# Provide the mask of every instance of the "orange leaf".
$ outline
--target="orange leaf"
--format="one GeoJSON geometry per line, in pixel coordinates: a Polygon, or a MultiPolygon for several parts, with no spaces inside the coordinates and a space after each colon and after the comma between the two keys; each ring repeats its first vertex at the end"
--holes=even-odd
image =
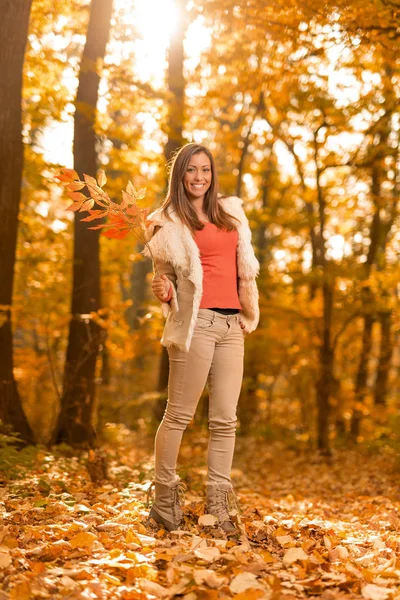
{"type": "Polygon", "coordinates": [[[67,189],[72,192],[79,190],[85,187],[85,183],[83,182],[71,182],[70,184],[66,186],[67,189]]]}
{"type": "Polygon", "coordinates": [[[106,184],[107,180],[104,170],[100,170],[97,176],[97,181],[100,188],[101,186],[101,188],[106,184]]]}
{"type": "Polygon", "coordinates": [[[97,184],[97,182],[95,178],[86,174],[83,175],[85,181],[87,185],[92,185],[90,186],[98,187],[97,184]]]}
{"type": "Polygon", "coordinates": [[[88,217],[81,219],[84,222],[89,222],[105,216],[105,211],[99,210],[89,210],[90,215],[88,217]]]}
{"type": "Polygon", "coordinates": [[[133,216],[137,216],[140,210],[137,206],[130,206],[130,207],[126,209],[126,213],[133,216]]]}
{"type": "Polygon", "coordinates": [[[109,216],[109,219],[111,223],[116,226],[119,224],[121,225],[125,225],[125,221],[121,216],[121,215],[111,213],[109,216]]]}
{"type": "MultiPolygon", "coordinates": [[[[107,223],[104,223],[100,224],[96,226],[92,227],[88,227],[88,229],[93,230],[98,230],[102,228],[107,227],[108,225],[107,223]]],[[[82,219],[83,221],[86,219],[82,219]]]]}
{"type": "Polygon", "coordinates": [[[136,194],[136,190],[132,183],[129,181],[127,185],[126,190],[127,194],[133,196],[136,194]]]}
{"type": "Polygon", "coordinates": [[[125,208],[133,204],[135,200],[134,199],[131,195],[124,191],[122,191],[122,195],[123,199],[120,206],[122,207],[120,208],[125,208]]]}
{"type": "Polygon", "coordinates": [[[141,188],[143,189],[138,190],[135,196],[137,200],[141,200],[145,198],[146,192],[146,188],[141,188]]]}
{"type": "Polygon", "coordinates": [[[65,175],[61,174],[60,175],[56,175],[55,178],[62,182],[71,182],[71,178],[65,175]]]}
{"type": "Polygon", "coordinates": [[[93,208],[94,204],[94,200],[90,199],[89,199],[82,203],[81,211],[87,211],[93,208]]]}
{"type": "Polygon", "coordinates": [[[70,543],[73,548],[80,548],[91,547],[96,540],[97,540],[97,536],[92,533],[88,532],[81,532],[71,539],[70,543]]]}
{"type": "Polygon", "coordinates": [[[74,203],[67,207],[65,210],[76,211],[78,211],[82,205],[82,203],[80,202],[74,202],[74,203]]]}
{"type": "Polygon", "coordinates": [[[63,170],[62,168],[62,173],[67,176],[74,180],[79,180],[79,176],[77,172],[75,170],[71,169],[64,168],[63,170]]]}
{"type": "Polygon", "coordinates": [[[74,191],[76,192],[68,192],[69,197],[73,200],[78,201],[84,202],[85,201],[88,199],[83,193],[74,191]]]}

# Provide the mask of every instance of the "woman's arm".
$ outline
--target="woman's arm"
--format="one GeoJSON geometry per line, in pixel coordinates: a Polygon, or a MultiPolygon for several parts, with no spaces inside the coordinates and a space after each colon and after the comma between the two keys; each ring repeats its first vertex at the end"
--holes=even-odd
{"type": "MultiPolygon", "coordinates": [[[[156,287],[165,289],[164,285],[159,285],[167,279],[170,284],[169,289],[165,298],[163,297],[163,293],[160,298],[157,293],[155,294],[162,303],[162,309],[164,316],[167,316],[170,310],[178,311],[177,293],[176,288],[177,277],[174,268],[171,263],[158,259],[153,259],[153,265],[154,269],[157,274],[153,279],[152,285],[153,293],[155,293],[155,289],[156,287]]],[[[156,226],[154,229],[153,236],[155,235],[160,228],[160,226],[156,226]]]]}

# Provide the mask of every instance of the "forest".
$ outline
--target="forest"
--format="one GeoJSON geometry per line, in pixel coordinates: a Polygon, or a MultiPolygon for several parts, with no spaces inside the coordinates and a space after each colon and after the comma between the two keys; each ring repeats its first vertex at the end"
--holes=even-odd
{"type": "Polygon", "coordinates": [[[0,24],[0,430],[0,582],[0,600],[182,598],[186,600],[212,600],[222,598],[288,600],[298,598],[400,600],[400,90],[400,4],[398,0],[307,0],[66,0],[3,0],[0,24]],[[252,232],[252,242],[259,264],[260,323],[245,339],[245,371],[238,409],[237,437],[232,476],[240,506],[238,539],[227,539],[212,527],[204,512],[208,411],[207,388],[184,436],[178,467],[187,487],[184,530],[170,533],[147,521],[150,487],[154,472],[153,439],[167,403],[168,355],[160,340],[164,324],[160,303],[152,293],[153,264],[144,254],[144,238],[112,219],[92,230],[93,206],[84,190],[103,190],[116,208],[134,203],[134,217],[154,211],[166,196],[170,159],[187,142],[204,143],[215,157],[222,194],[241,197],[252,232]]]}

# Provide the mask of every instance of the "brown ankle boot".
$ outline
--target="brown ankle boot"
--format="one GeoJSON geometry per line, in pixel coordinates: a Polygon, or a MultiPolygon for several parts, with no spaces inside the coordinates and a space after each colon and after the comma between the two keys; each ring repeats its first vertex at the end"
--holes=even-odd
{"type": "Polygon", "coordinates": [[[218,524],[226,533],[231,534],[239,533],[231,518],[230,512],[235,511],[237,515],[239,512],[239,508],[231,484],[227,483],[222,483],[220,484],[207,484],[206,493],[206,504],[205,509],[207,514],[211,514],[218,518],[218,524]]]}
{"type": "Polygon", "coordinates": [[[157,482],[153,482],[155,487],[155,498],[148,517],[153,518],[157,523],[162,524],[167,531],[177,530],[183,521],[183,513],[182,508],[184,504],[184,493],[186,489],[186,485],[179,480],[175,483],[169,485],[157,482]]]}

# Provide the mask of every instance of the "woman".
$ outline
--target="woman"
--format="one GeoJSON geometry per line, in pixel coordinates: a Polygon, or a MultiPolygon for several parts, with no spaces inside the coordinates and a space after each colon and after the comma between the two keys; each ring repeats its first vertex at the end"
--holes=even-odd
{"type": "Polygon", "coordinates": [[[156,275],[152,283],[152,291],[162,303],[162,312],[167,318],[161,341],[168,351],[170,364],[167,407],[155,438],[155,499],[149,515],[169,531],[178,528],[183,518],[182,510],[184,486],[176,472],[176,464],[183,433],[193,416],[206,383],[209,389],[209,416],[208,479],[206,491],[206,512],[216,516],[219,524],[226,533],[235,533],[236,529],[229,515],[229,502],[234,499],[230,475],[235,441],[237,404],[243,378],[244,335],[256,329],[259,319],[258,292],[255,280],[260,268],[251,244],[251,232],[239,197],[220,197],[213,155],[204,145],[191,143],[182,147],[175,156],[170,173],[168,194],[162,206],[148,217],[148,236],[151,255],[147,247],[143,253],[153,257],[156,275]]]}

